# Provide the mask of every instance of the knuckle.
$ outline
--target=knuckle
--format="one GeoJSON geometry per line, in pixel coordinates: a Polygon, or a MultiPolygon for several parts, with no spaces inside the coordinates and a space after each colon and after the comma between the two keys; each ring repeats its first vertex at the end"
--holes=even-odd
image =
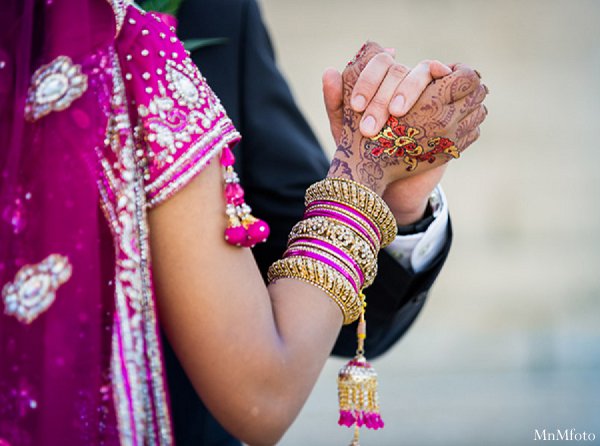
{"type": "Polygon", "coordinates": [[[403,65],[398,63],[395,63],[389,67],[388,73],[394,77],[401,78],[403,78],[408,72],[408,68],[403,65]]]}
{"type": "Polygon", "coordinates": [[[392,65],[394,63],[394,59],[389,53],[385,52],[381,52],[376,55],[373,59],[374,61],[388,65],[392,65]]]}

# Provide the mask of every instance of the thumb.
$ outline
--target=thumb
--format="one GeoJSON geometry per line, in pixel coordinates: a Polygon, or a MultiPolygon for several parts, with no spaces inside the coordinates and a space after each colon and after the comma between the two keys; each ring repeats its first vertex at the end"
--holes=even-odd
{"type": "Polygon", "coordinates": [[[329,120],[331,132],[336,143],[337,144],[341,136],[343,109],[343,83],[341,74],[335,68],[329,68],[324,71],[322,78],[323,90],[323,96],[327,115],[329,120]]]}

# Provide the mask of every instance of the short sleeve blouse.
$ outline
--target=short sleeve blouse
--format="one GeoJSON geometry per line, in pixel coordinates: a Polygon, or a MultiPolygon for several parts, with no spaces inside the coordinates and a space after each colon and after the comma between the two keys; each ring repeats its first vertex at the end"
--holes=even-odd
{"type": "Polygon", "coordinates": [[[144,180],[147,203],[150,208],[158,205],[183,187],[209,163],[211,158],[217,154],[226,146],[232,146],[239,141],[240,137],[217,97],[210,88],[171,27],[154,14],[131,8],[118,37],[117,48],[129,104],[129,112],[132,122],[136,127],[137,157],[143,157],[145,167],[144,180]]]}

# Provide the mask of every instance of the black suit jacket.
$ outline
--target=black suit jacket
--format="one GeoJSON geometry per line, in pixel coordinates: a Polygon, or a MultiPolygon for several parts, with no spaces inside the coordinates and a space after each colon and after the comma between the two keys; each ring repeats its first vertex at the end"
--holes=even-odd
{"type": "MultiPolygon", "coordinates": [[[[329,164],[323,151],[295,103],[285,81],[276,66],[272,46],[255,0],[184,0],[178,15],[178,35],[183,40],[203,38],[225,38],[226,42],[200,48],[192,53],[192,58],[222,102],[243,138],[235,150],[237,171],[255,215],[266,220],[271,225],[271,235],[267,243],[256,247],[253,251],[263,275],[271,263],[281,257],[286,245],[287,235],[294,224],[302,218],[304,192],[309,185],[325,177],[329,164]]],[[[366,292],[368,302],[366,355],[372,357],[382,354],[400,338],[412,323],[423,306],[428,291],[440,271],[449,250],[451,233],[442,252],[426,272],[415,274],[407,271],[385,252],[380,253],[378,278],[366,292]]],[[[176,441],[178,445],[239,445],[238,441],[225,432],[205,408],[193,389],[168,344],[165,349],[176,441]]],[[[356,348],[355,325],[343,327],[333,353],[352,357],[356,348]]]]}

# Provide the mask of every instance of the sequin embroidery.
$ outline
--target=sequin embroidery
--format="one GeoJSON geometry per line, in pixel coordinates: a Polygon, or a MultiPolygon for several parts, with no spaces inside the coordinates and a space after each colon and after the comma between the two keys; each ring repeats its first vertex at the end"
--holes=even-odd
{"type": "Polygon", "coordinates": [[[32,83],[29,89],[25,110],[25,116],[27,120],[34,121],[54,111],[61,111],[68,108],[71,103],[83,95],[87,89],[87,76],[81,72],[81,66],[73,63],[69,57],[65,56],[59,56],[55,60],[48,64],[42,66],[33,74],[32,83]]]}
{"type": "Polygon", "coordinates": [[[225,114],[219,101],[213,101],[211,96],[201,79],[197,69],[187,57],[181,64],[169,59],[165,64],[166,76],[166,88],[162,81],[158,81],[158,94],[152,97],[147,107],[141,104],[138,108],[139,116],[145,120],[145,137],[148,142],[155,143],[161,148],[166,150],[153,151],[151,145],[148,149],[148,156],[156,167],[161,168],[168,164],[173,163],[175,154],[184,147],[185,143],[190,143],[195,136],[202,135],[213,126],[218,115],[225,114]],[[203,106],[209,101],[209,107],[203,106]],[[188,107],[188,111],[179,107],[188,107]]]}
{"type": "Polygon", "coordinates": [[[116,29],[116,34],[119,33],[123,25],[126,15],[128,6],[131,2],[131,0],[107,0],[111,6],[114,12],[115,17],[116,29]]]}
{"type": "Polygon", "coordinates": [[[5,314],[14,316],[22,323],[29,324],[48,309],[55,300],[57,290],[70,279],[72,272],[72,267],[67,257],[53,253],[37,265],[24,265],[16,274],[13,282],[6,283],[2,291],[5,308],[5,314]]]}

